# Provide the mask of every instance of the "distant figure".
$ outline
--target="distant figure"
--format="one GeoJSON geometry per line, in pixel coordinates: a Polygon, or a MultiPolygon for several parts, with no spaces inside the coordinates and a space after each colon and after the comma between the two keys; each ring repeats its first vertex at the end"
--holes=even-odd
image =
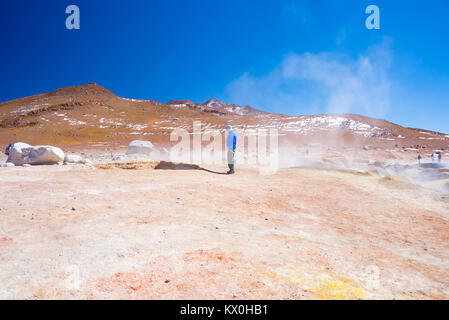
{"type": "Polygon", "coordinates": [[[14,144],[12,143],[10,143],[7,147],[5,151],[5,154],[8,155],[9,155],[10,151],[11,147],[12,148],[14,144]]]}
{"type": "Polygon", "coordinates": [[[434,161],[435,156],[433,152],[431,155],[432,164],[434,161]]]}
{"type": "Polygon", "coordinates": [[[226,128],[227,133],[228,133],[226,141],[226,145],[228,149],[227,154],[228,166],[230,170],[226,173],[229,174],[234,174],[235,156],[236,147],[237,141],[237,137],[234,131],[230,125],[229,124],[226,128]]]}
{"type": "Polygon", "coordinates": [[[421,163],[421,161],[422,157],[419,153],[418,157],[418,161],[420,165],[421,163]]]}
{"type": "Polygon", "coordinates": [[[439,153],[438,156],[438,163],[441,163],[442,155],[442,153],[439,153]]]}

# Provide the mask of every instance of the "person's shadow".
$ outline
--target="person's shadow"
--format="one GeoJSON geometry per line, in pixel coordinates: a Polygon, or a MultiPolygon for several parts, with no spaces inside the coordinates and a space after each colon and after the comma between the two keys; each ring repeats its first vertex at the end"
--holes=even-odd
{"type": "Polygon", "coordinates": [[[227,173],[219,172],[210,170],[203,168],[199,168],[199,170],[205,171],[210,173],[224,175],[228,175],[227,173]]]}
{"type": "Polygon", "coordinates": [[[220,172],[214,171],[200,167],[200,166],[192,164],[180,163],[175,163],[166,161],[162,161],[154,168],[157,170],[200,170],[205,171],[209,173],[224,175],[227,175],[227,173],[220,172]]]}

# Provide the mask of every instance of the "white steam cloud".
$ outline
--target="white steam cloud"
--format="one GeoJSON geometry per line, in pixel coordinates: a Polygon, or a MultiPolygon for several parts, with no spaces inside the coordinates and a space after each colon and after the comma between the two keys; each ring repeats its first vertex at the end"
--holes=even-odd
{"type": "Polygon", "coordinates": [[[280,65],[266,75],[256,77],[246,73],[230,83],[226,89],[226,100],[233,103],[244,104],[276,113],[298,114],[327,113],[356,113],[376,117],[384,117],[390,107],[390,92],[392,85],[388,75],[392,60],[392,55],[388,44],[385,40],[382,44],[371,47],[363,54],[356,58],[352,58],[336,52],[293,54],[287,55],[280,65]]]}

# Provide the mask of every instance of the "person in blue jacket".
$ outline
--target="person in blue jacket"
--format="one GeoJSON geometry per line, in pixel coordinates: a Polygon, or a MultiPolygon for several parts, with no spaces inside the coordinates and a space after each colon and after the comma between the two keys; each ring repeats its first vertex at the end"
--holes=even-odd
{"type": "Polygon", "coordinates": [[[226,144],[228,150],[227,153],[228,166],[230,170],[226,173],[229,174],[234,174],[235,156],[236,147],[237,143],[237,138],[236,134],[230,125],[229,124],[226,128],[227,133],[226,144]]]}
{"type": "Polygon", "coordinates": [[[9,155],[10,151],[10,149],[15,145],[12,143],[10,143],[6,149],[5,152],[6,155],[9,155]]]}

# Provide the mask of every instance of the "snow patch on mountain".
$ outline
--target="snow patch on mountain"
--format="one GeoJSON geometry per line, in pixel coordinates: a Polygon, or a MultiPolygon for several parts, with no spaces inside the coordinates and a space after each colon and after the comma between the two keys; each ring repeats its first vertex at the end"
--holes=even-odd
{"type": "Polygon", "coordinates": [[[292,117],[288,119],[291,121],[286,121],[277,123],[278,130],[289,132],[296,132],[302,134],[311,134],[320,130],[325,131],[329,130],[344,129],[353,131],[356,134],[368,138],[372,137],[391,136],[392,133],[378,127],[352,119],[340,116],[316,116],[314,117],[303,116],[296,118],[292,117]]]}
{"type": "Polygon", "coordinates": [[[219,101],[215,99],[211,99],[202,104],[202,105],[207,107],[213,109],[223,110],[229,113],[244,116],[242,115],[256,114],[263,113],[248,106],[241,106],[234,104],[227,104],[219,101]]]}

